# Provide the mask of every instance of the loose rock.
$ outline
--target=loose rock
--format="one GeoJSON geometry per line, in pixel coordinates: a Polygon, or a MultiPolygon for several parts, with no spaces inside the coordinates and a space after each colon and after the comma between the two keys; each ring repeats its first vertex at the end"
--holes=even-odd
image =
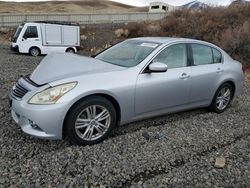
{"type": "Polygon", "coordinates": [[[215,160],[215,167],[218,168],[224,168],[225,166],[226,161],[224,157],[216,157],[215,160]]]}

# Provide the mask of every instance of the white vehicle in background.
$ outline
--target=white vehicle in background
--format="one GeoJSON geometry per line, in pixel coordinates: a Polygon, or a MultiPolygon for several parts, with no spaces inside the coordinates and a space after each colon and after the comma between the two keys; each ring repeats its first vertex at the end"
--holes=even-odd
{"type": "Polygon", "coordinates": [[[80,48],[80,28],[79,24],[75,23],[60,22],[54,21],[43,21],[39,22],[30,22],[19,25],[13,37],[11,49],[20,53],[28,53],[33,56],[37,56],[41,54],[48,54],[52,52],[65,52],[76,53],[80,48]]]}

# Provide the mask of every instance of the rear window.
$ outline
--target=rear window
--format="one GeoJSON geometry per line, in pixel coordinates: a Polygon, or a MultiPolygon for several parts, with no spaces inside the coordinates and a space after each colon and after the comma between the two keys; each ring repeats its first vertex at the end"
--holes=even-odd
{"type": "Polygon", "coordinates": [[[24,34],[23,38],[37,38],[38,36],[37,27],[35,26],[28,26],[24,34]]]}
{"type": "Polygon", "coordinates": [[[214,63],[221,63],[222,61],[222,55],[220,51],[214,48],[212,48],[214,60],[214,63]]]}

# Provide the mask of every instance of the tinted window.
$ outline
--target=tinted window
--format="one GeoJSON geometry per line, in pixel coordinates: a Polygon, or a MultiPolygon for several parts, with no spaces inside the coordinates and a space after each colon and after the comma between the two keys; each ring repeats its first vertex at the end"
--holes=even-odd
{"type": "Polygon", "coordinates": [[[167,67],[170,68],[174,68],[183,67],[187,65],[187,54],[186,45],[184,44],[178,44],[168,47],[161,52],[157,56],[153,61],[154,62],[159,62],[164,63],[169,66],[167,67]]]}
{"type": "Polygon", "coordinates": [[[193,54],[194,65],[200,65],[211,64],[213,63],[213,59],[211,47],[203,45],[197,44],[192,44],[192,48],[193,54]]]}
{"type": "Polygon", "coordinates": [[[213,52],[214,59],[214,63],[221,63],[222,61],[222,55],[220,51],[216,49],[212,48],[213,52]]]}
{"type": "Polygon", "coordinates": [[[152,6],[151,9],[159,9],[159,6],[152,6]]]}
{"type": "Polygon", "coordinates": [[[23,38],[37,38],[38,37],[37,28],[36,26],[28,26],[24,34],[23,38]]]}

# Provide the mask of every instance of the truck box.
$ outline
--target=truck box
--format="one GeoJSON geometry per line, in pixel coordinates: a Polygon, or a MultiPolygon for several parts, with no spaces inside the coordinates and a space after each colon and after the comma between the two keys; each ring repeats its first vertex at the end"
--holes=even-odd
{"type": "Polygon", "coordinates": [[[79,27],[73,26],[64,25],[52,24],[41,24],[42,36],[43,41],[43,45],[51,46],[55,45],[74,46],[79,46],[80,44],[79,32],[79,27]]]}

